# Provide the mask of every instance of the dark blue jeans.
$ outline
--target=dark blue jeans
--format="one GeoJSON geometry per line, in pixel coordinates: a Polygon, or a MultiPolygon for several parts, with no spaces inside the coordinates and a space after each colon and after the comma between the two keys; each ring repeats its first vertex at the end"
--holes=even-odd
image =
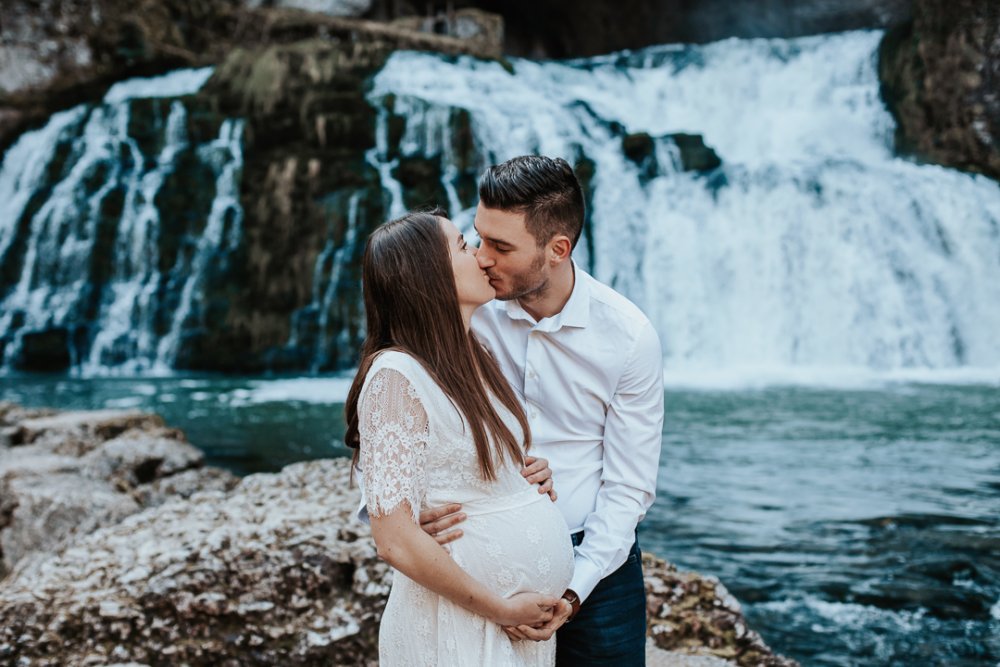
{"type": "MultiPolygon", "coordinates": [[[[639,545],[635,542],[626,561],[620,568],[603,579],[584,602],[575,618],[557,631],[557,667],[585,667],[592,666],[641,667],[645,664],[646,602],[639,545]]],[[[581,533],[573,536],[575,546],[582,537],[581,533]]]]}

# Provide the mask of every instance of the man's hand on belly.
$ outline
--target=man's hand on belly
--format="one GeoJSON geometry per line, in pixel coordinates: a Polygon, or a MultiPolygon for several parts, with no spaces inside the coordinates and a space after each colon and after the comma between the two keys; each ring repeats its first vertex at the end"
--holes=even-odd
{"type": "Polygon", "coordinates": [[[525,456],[525,466],[522,470],[522,474],[529,483],[540,485],[538,489],[539,493],[548,493],[552,502],[556,502],[557,496],[553,486],[552,472],[546,459],[529,456],[525,456]]]}
{"type": "Polygon", "coordinates": [[[443,506],[429,509],[420,513],[420,524],[422,529],[436,540],[441,546],[459,539],[464,532],[460,529],[451,529],[466,519],[466,515],[461,512],[461,504],[453,503],[443,506]]]}

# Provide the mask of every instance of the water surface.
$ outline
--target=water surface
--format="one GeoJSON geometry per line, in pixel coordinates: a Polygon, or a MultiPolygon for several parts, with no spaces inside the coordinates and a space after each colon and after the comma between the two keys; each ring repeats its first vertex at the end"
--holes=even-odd
{"type": "MultiPolygon", "coordinates": [[[[658,499],[640,528],[642,547],[687,568],[717,575],[744,604],[750,622],[772,647],[809,665],[990,666],[1000,663],[1000,392],[995,384],[951,385],[894,382],[844,389],[785,387],[716,390],[668,388],[658,499]]],[[[342,402],[349,378],[280,379],[197,377],[140,379],[136,378],[0,377],[0,400],[68,408],[137,408],[156,411],[206,452],[210,462],[242,474],[275,470],[292,461],[344,455],[342,402]]]]}

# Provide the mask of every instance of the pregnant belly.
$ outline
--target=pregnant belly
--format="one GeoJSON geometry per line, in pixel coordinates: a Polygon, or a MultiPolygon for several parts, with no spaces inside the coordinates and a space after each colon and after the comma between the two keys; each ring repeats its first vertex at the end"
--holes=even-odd
{"type": "Polygon", "coordinates": [[[464,506],[468,519],[462,524],[463,536],[449,545],[453,559],[472,576],[502,596],[529,591],[558,596],[568,587],[573,571],[573,549],[566,524],[560,512],[546,495],[541,495],[532,487],[521,493],[464,506]]]}

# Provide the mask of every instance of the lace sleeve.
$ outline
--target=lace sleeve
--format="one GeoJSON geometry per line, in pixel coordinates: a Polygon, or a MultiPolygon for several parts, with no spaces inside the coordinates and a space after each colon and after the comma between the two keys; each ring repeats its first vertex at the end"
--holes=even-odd
{"type": "Polygon", "coordinates": [[[414,387],[403,374],[390,368],[381,368],[370,378],[361,399],[359,412],[360,448],[360,462],[363,476],[365,500],[370,517],[380,517],[392,513],[403,501],[407,502],[416,522],[425,491],[425,470],[428,429],[427,415],[414,387]]]}

